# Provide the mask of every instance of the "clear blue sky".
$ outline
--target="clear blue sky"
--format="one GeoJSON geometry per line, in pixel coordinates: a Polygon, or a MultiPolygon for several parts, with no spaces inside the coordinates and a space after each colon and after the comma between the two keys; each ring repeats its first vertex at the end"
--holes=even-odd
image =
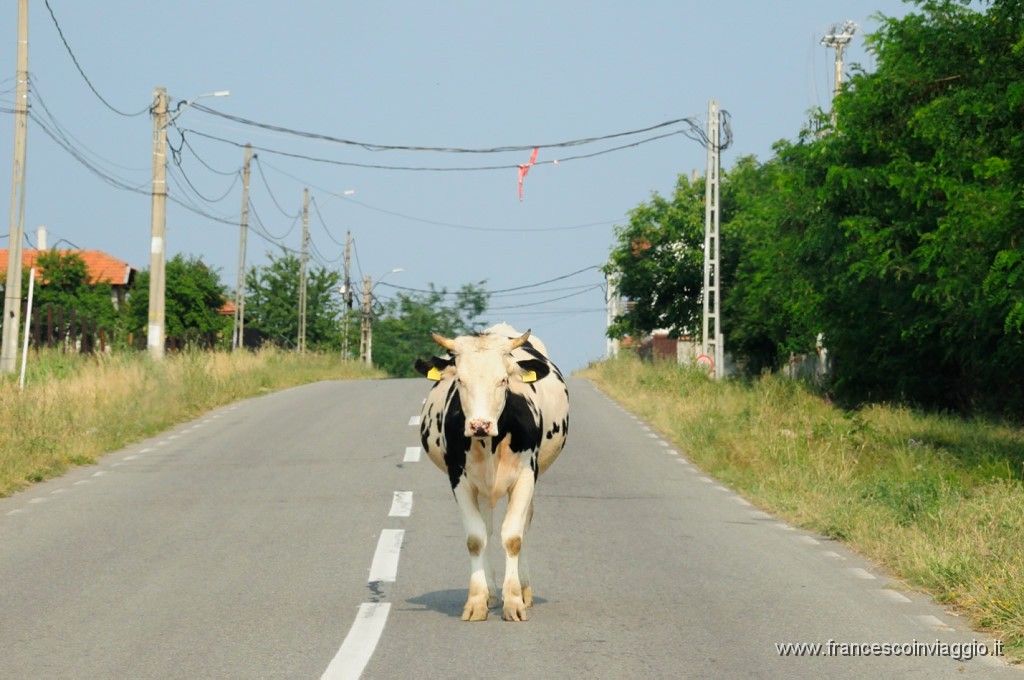
{"type": "MultiPolygon", "coordinates": [[[[872,15],[900,16],[914,7],[897,0],[759,0],[599,2],[278,2],[179,0],[175,3],[49,0],[73,53],[95,88],[112,106],[128,114],[146,110],[156,86],[166,87],[174,104],[210,92],[229,89],[232,95],[200,102],[225,113],[274,125],[372,144],[472,148],[548,144],[627,131],[694,115],[704,127],[710,98],[731,114],[734,143],[722,156],[726,171],[739,155],[769,159],[774,141],[795,138],[813,106],[829,107],[833,53],[818,43],[831,24],[851,19],[860,26],[846,62],[873,68],[862,37],[878,26],[872,15]]],[[[464,154],[367,150],[249,127],[189,107],[175,120],[188,142],[170,176],[170,194],[228,223],[221,223],[169,202],[167,221],[168,250],[202,256],[235,289],[243,150],[201,135],[348,163],[414,167],[510,166],[500,170],[451,172],[374,169],[310,161],[262,151],[252,176],[253,228],[249,236],[248,263],[259,266],[277,246],[253,233],[260,231],[297,250],[302,226],[295,218],[307,186],[322,210],[310,218],[315,261],[340,270],[345,230],[351,230],[356,246],[355,278],[404,268],[383,282],[421,289],[432,283],[454,290],[464,283],[486,281],[485,288],[499,290],[551,280],[604,262],[627,212],[655,192],[669,194],[678,174],[705,170],[705,147],[681,134],[594,158],[535,166],[525,180],[525,201],[518,201],[516,164],[527,161],[530,153],[464,154]]],[[[30,120],[28,144],[26,230],[33,244],[37,225],[47,225],[50,246],[62,239],[83,249],[103,249],[141,269],[149,266],[152,119],[146,114],[126,118],[111,111],[90,90],[66,51],[43,0],[30,0],[30,65],[33,109],[80,154],[135,192],[113,186],[86,168],[30,120]]],[[[603,277],[594,269],[549,284],[494,298],[487,319],[535,330],[564,370],[574,370],[605,353],[603,277]]],[[[16,54],[16,1],[0,5],[0,109],[12,109],[16,54]]],[[[0,195],[9,196],[14,116],[0,115],[0,195]]],[[[604,150],[623,142],[615,140],[566,149],[541,150],[538,162],[604,150]]],[[[9,202],[4,200],[2,234],[7,235],[9,202]]],[[[180,132],[171,129],[170,144],[180,146],[180,132]]],[[[375,292],[386,297],[395,292],[383,284],[375,292]]]]}

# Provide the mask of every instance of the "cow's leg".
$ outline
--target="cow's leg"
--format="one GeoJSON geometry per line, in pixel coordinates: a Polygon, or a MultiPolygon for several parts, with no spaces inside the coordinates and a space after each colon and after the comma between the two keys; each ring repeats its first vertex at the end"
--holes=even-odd
{"type": "Polygon", "coordinates": [[[526,607],[529,608],[533,606],[533,597],[530,574],[527,556],[527,537],[532,521],[534,510],[534,498],[531,499],[524,529],[523,541],[519,556],[519,573],[523,599],[526,607]]]}
{"type": "Polygon", "coordinates": [[[478,506],[476,491],[472,489],[464,478],[455,488],[454,492],[467,538],[466,543],[470,557],[471,569],[468,597],[461,618],[465,621],[482,621],[488,618],[488,592],[486,551],[488,536],[486,524],[478,506]]]}
{"type": "Polygon", "coordinates": [[[523,590],[520,578],[520,558],[530,505],[533,499],[534,481],[532,474],[522,474],[510,492],[508,507],[501,531],[502,542],[506,555],[506,567],[503,588],[503,618],[508,621],[527,621],[527,616],[523,590]]]}
{"type": "MultiPolygon", "coordinates": [[[[496,583],[494,566],[484,550],[483,561],[488,592],[487,604],[488,608],[495,608],[498,604],[498,598],[495,583],[496,583]]],[[[477,502],[479,511],[483,519],[488,544],[493,533],[493,517],[494,511],[489,502],[488,498],[481,494],[477,494],[477,502]]]]}

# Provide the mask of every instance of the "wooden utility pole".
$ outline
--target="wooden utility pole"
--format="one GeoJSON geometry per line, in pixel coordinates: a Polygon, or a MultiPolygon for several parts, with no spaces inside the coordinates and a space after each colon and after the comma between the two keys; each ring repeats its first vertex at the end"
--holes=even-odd
{"type": "Polygon", "coordinates": [[[719,379],[724,375],[724,355],[720,313],[720,247],[719,228],[720,121],[719,107],[716,100],[711,100],[709,106],[707,136],[707,159],[705,205],[706,210],[705,231],[703,301],[702,353],[713,359],[714,378],[719,379]]]}
{"type": "Polygon", "coordinates": [[[346,242],[344,266],[344,282],[343,295],[344,299],[343,320],[343,346],[342,359],[346,361],[350,358],[349,333],[350,314],[353,308],[353,293],[351,285],[350,269],[351,257],[351,231],[346,231],[346,242]]]}
{"type": "Polygon", "coordinates": [[[363,298],[361,316],[360,359],[367,367],[372,367],[372,283],[371,276],[364,276],[363,298]]]}
{"type": "Polygon", "coordinates": [[[247,232],[249,211],[250,162],[252,155],[251,144],[246,144],[243,170],[243,186],[240,227],[238,265],[236,289],[232,348],[236,350],[244,347],[244,320],[247,232]]]}
{"type": "Polygon", "coordinates": [[[300,353],[305,351],[306,343],[307,274],[308,248],[309,233],[308,226],[309,193],[307,187],[304,191],[303,208],[303,230],[301,246],[299,297],[299,305],[298,316],[299,320],[298,341],[298,349],[300,353]]]}
{"type": "Polygon", "coordinates": [[[10,212],[10,223],[8,259],[3,316],[2,344],[0,348],[0,372],[12,374],[17,370],[18,336],[21,314],[22,272],[22,246],[24,235],[26,146],[27,142],[28,52],[28,0],[18,0],[18,32],[15,111],[15,131],[10,212]]]}
{"type": "Polygon", "coordinates": [[[166,283],[166,197],[167,193],[166,172],[167,143],[166,130],[168,122],[167,99],[166,88],[158,87],[154,90],[153,119],[153,152],[150,271],[147,338],[148,353],[154,360],[162,360],[165,352],[165,305],[166,283]]]}

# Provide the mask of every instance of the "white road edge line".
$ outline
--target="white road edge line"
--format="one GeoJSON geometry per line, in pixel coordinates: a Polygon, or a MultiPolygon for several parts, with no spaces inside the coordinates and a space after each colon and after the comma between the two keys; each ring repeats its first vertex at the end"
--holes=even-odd
{"type": "Polygon", "coordinates": [[[364,603],[360,606],[354,622],[340,648],[321,677],[321,680],[343,680],[359,678],[373,654],[383,631],[390,609],[390,603],[364,603]]]}
{"type": "Polygon", "coordinates": [[[403,462],[419,462],[420,460],[422,450],[421,447],[406,447],[403,462]]]}
{"type": "Polygon", "coordinates": [[[368,581],[373,582],[394,582],[396,577],[400,552],[404,536],[404,530],[384,529],[381,533],[371,566],[368,581]]]}
{"type": "Polygon", "coordinates": [[[389,517],[410,517],[413,503],[413,492],[409,491],[394,491],[393,500],[389,513],[389,517]]]}

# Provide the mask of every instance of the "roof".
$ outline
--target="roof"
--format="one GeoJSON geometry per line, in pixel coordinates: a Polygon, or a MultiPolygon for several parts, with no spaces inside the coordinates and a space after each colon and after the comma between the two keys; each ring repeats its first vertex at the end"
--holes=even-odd
{"type": "MultiPolygon", "coordinates": [[[[128,263],[99,250],[56,250],[62,255],[74,254],[79,256],[85,263],[90,279],[95,282],[105,282],[114,285],[129,285],[133,273],[137,270],[128,263]]],[[[34,265],[40,252],[55,252],[53,251],[42,251],[34,249],[23,249],[22,254],[22,265],[26,270],[34,265]]],[[[8,250],[0,250],[0,271],[6,271],[8,264],[8,250]]],[[[40,272],[37,272],[37,280],[41,280],[40,272]]]]}

